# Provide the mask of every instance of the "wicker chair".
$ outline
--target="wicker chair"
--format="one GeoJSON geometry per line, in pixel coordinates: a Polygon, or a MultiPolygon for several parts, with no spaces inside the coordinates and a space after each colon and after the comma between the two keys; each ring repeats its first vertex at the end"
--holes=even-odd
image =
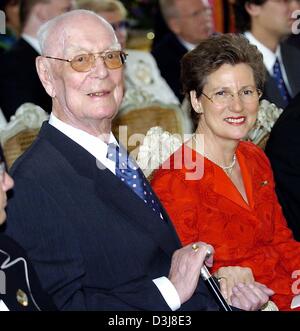
{"type": "Polygon", "coordinates": [[[39,131],[39,129],[27,129],[23,131],[10,138],[5,142],[3,147],[4,155],[6,159],[8,167],[9,168],[11,167],[14,162],[32,143],[36,137],[39,131]]]}
{"type": "Polygon", "coordinates": [[[143,142],[144,137],[151,127],[159,126],[164,130],[173,134],[177,133],[183,136],[184,133],[190,133],[191,128],[190,123],[181,109],[175,105],[169,106],[161,104],[154,104],[138,108],[131,108],[124,110],[122,110],[114,120],[112,130],[114,134],[121,143],[126,146],[129,152],[133,152],[133,156],[138,152],[138,148],[143,142]]]}
{"type": "Polygon", "coordinates": [[[26,103],[19,107],[14,116],[12,116],[9,123],[3,128],[1,128],[0,135],[0,140],[7,163],[8,167],[10,168],[15,160],[31,145],[38,133],[43,121],[48,120],[48,114],[41,108],[33,104],[26,103]]]}

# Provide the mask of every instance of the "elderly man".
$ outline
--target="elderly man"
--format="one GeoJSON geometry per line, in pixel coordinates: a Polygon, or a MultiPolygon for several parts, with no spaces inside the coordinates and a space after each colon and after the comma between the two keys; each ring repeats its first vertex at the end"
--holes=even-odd
{"type": "Polygon", "coordinates": [[[212,20],[212,12],[208,0],[161,0],[159,1],[162,14],[171,32],[169,33],[159,42],[155,46],[152,53],[155,58],[162,75],[181,102],[184,96],[181,92],[180,83],[180,61],[183,55],[194,48],[202,40],[208,37],[212,32],[213,25],[212,20]]]}
{"type": "MultiPolygon", "coordinates": [[[[106,21],[94,13],[83,10],[75,10],[50,21],[40,29],[39,37],[43,55],[37,59],[38,74],[47,92],[53,99],[53,108],[49,123],[44,124],[35,143],[14,165],[12,173],[16,184],[13,197],[9,204],[7,233],[11,235],[27,249],[44,287],[52,296],[59,309],[72,310],[162,310],[190,309],[215,310],[217,306],[198,277],[209,246],[201,242],[181,248],[177,236],[169,219],[146,180],[130,158],[126,167],[126,153],[111,134],[111,123],[122,100],[123,91],[122,68],[125,58],[112,28],[106,21]]],[[[255,309],[267,300],[272,291],[260,285],[235,287],[231,300],[237,307],[255,309]]]]}

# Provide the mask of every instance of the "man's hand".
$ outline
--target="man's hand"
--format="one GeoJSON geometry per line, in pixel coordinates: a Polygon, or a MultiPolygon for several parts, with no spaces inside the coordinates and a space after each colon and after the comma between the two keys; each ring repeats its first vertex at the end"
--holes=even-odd
{"type": "Polygon", "coordinates": [[[230,305],[231,303],[230,297],[231,297],[233,293],[232,291],[233,287],[237,285],[238,283],[242,283],[247,285],[252,284],[255,282],[253,274],[251,269],[237,266],[230,266],[226,267],[222,267],[217,270],[214,274],[214,275],[218,280],[220,285],[220,289],[224,297],[228,302],[230,305]]]}
{"type": "Polygon", "coordinates": [[[268,288],[264,285],[257,282],[247,285],[240,283],[232,289],[233,293],[230,299],[231,299],[232,305],[237,308],[248,311],[255,311],[260,309],[264,304],[268,302],[270,296],[274,295],[274,291],[268,288]]]}
{"type": "Polygon", "coordinates": [[[208,266],[212,266],[213,257],[212,256],[214,252],[213,247],[209,245],[202,242],[198,242],[191,245],[189,245],[175,251],[172,257],[171,266],[169,275],[169,279],[175,287],[177,291],[182,305],[185,302],[190,299],[194,292],[197,286],[199,278],[201,268],[204,262],[208,251],[212,253],[210,257],[207,259],[206,263],[208,266]]]}

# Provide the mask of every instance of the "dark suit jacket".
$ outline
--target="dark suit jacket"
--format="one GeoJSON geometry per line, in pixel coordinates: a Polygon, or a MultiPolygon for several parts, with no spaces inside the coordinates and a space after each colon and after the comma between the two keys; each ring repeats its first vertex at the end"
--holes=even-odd
{"type": "MultiPolygon", "coordinates": [[[[107,169],[101,170],[96,165],[96,159],[83,148],[50,125],[45,122],[37,139],[26,153],[16,161],[11,172],[15,182],[13,197],[9,200],[7,232],[27,250],[41,280],[43,286],[52,296],[59,309],[84,310],[170,310],[152,280],[161,276],[168,276],[172,253],[180,247],[179,240],[166,214],[164,222],[138,196],[107,169]]],[[[197,293],[189,302],[183,305],[181,309],[216,309],[215,304],[201,281],[197,293]]]]}
{"type": "Polygon", "coordinates": [[[288,44],[290,45],[299,49],[300,49],[300,34],[292,34],[283,42],[288,44]]]}
{"type": "Polygon", "coordinates": [[[7,120],[13,115],[19,106],[26,102],[30,102],[36,104],[49,113],[51,110],[51,98],[45,91],[40,81],[36,70],[35,61],[36,57],[39,55],[25,40],[21,38],[16,43],[9,51],[1,55],[0,60],[0,107],[7,120]]]}
{"type": "Polygon", "coordinates": [[[184,96],[181,92],[180,73],[180,61],[182,57],[188,51],[181,43],[173,33],[169,33],[153,48],[152,53],[157,63],[161,73],[180,101],[183,101],[184,96]]]}
{"type": "Polygon", "coordinates": [[[24,250],[12,239],[0,233],[0,273],[1,271],[0,280],[0,300],[3,300],[8,309],[14,311],[23,311],[46,310],[55,310],[55,307],[48,294],[45,293],[42,288],[35,272],[24,250]],[[17,293],[20,289],[26,296],[28,302],[27,306],[22,305],[22,300],[17,301],[17,293]],[[28,279],[26,279],[26,272],[28,272],[28,279]],[[24,260],[20,260],[21,257],[24,260]]]}
{"type": "Polygon", "coordinates": [[[282,206],[284,214],[296,240],[300,241],[300,92],[284,111],[275,124],[271,132],[265,151],[270,160],[274,174],[276,186],[276,190],[279,201],[282,206]]]}
{"type": "MultiPolygon", "coordinates": [[[[286,43],[282,43],[281,48],[282,59],[286,72],[287,76],[292,92],[291,98],[295,97],[298,92],[300,92],[300,68],[299,64],[300,54],[300,50],[293,46],[286,43]]],[[[264,88],[264,93],[262,98],[264,98],[275,104],[279,107],[284,109],[284,102],[277,87],[276,82],[272,76],[271,77],[268,72],[266,82],[264,88]]]]}

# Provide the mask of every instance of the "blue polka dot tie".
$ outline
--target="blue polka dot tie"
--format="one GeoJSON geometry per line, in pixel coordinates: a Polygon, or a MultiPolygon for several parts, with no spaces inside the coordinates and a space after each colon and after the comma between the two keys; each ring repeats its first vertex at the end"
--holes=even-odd
{"type": "Polygon", "coordinates": [[[159,215],[162,220],[163,218],[159,204],[156,197],[142,171],[141,170],[132,158],[130,158],[126,150],[122,146],[118,146],[114,143],[108,144],[107,158],[115,162],[116,164],[116,175],[123,182],[133,190],[145,203],[149,205],[153,211],[159,215]]]}
{"type": "Polygon", "coordinates": [[[282,72],[280,66],[280,64],[278,58],[276,58],[276,61],[273,67],[273,76],[276,82],[277,86],[284,101],[284,108],[289,103],[290,99],[291,99],[285,84],[283,79],[282,72]]]}

